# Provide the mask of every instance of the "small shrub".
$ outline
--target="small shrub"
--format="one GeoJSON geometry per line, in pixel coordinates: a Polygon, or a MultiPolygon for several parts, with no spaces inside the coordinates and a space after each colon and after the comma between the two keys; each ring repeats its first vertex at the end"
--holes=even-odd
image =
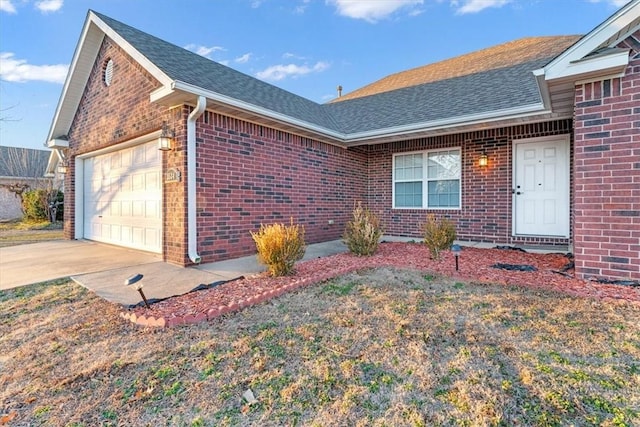
{"type": "Polygon", "coordinates": [[[54,222],[62,219],[63,215],[62,203],[64,198],[63,193],[57,190],[36,189],[27,191],[22,194],[22,206],[24,214],[23,219],[29,221],[49,221],[54,222]],[[55,217],[51,207],[55,204],[56,208],[55,217]]]}
{"type": "Polygon", "coordinates": [[[455,225],[450,221],[443,218],[438,221],[432,213],[427,216],[427,221],[423,226],[423,231],[424,241],[430,251],[432,259],[439,260],[441,251],[450,247],[456,238],[456,234],[455,225]]]}
{"type": "Polygon", "coordinates": [[[46,195],[44,190],[39,189],[27,191],[23,194],[23,202],[24,220],[47,220],[47,213],[45,209],[46,204],[44,200],[46,200],[46,195]]]}
{"type": "Polygon", "coordinates": [[[355,206],[352,213],[353,219],[347,224],[343,239],[345,243],[351,252],[357,255],[364,256],[368,256],[374,254],[378,247],[380,238],[383,233],[378,217],[367,208],[363,208],[359,201],[355,206]]]}
{"type": "Polygon", "coordinates": [[[282,224],[261,225],[260,230],[256,233],[251,232],[251,236],[256,244],[258,261],[268,267],[269,273],[273,276],[282,276],[287,275],[292,272],[295,262],[299,260],[303,257],[305,252],[304,231],[304,227],[293,223],[293,218],[289,226],[282,224]]]}

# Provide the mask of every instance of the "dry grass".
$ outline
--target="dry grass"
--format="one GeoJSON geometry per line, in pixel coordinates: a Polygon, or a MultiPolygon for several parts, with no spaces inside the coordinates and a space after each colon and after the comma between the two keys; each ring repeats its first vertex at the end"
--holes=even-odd
{"type": "Polygon", "coordinates": [[[0,222],[0,248],[24,244],[63,239],[62,222],[52,223],[45,221],[9,221],[7,222],[0,222]]]}
{"type": "Polygon", "coordinates": [[[625,304],[613,304],[526,289],[464,284],[412,271],[381,269],[338,278],[210,323],[167,330],[143,330],[118,319],[118,308],[102,301],[71,282],[34,285],[0,293],[0,410],[11,426],[34,425],[86,426],[103,425],[174,425],[197,426],[222,425],[397,426],[582,425],[628,426],[640,424],[640,308],[625,304]],[[241,396],[250,387],[259,402],[249,406],[241,396]]]}

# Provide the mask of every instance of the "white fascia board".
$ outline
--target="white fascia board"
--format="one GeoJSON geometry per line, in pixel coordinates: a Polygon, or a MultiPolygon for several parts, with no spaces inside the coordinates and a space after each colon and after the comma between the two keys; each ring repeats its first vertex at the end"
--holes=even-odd
{"type": "Polygon", "coordinates": [[[547,72],[545,78],[547,81],[571,78],[583,76],[596,73],[608,75],[615,74],[623,74],[625,69],[628,65],[629,61],[629,55],[627,51],[610,54],[606,56],[590,58],[569,63],[564,67],[555,69],[555,72],[547,72]]]}
{"type": "Polygon", "coordinates": [[[525,117],[531,117],[551,113],[551,111],[545,108],[544,103],[535,103],[516,108],[499,110],[495,111],[433,121],[376,130],[372,131],[349,134],[347,138],[347,142],[357,142],[372,138],[400,136],[416,132],[441,130],[447,128],[473,125],[511,119],[515,119],[525,117]]]}
{"type": "Polygon", "coordinates": [[[248,111],[305,129],[312,131],[326,137],[331,137],[342,145],[373,138],[388,137],[400,137],[416,132],[445,129],[449,127],[457,127],[504,120],[548,114],[551,112],[542,102],[509,109],[498,110],[485,113],[476,114],[434,121],[349,134],[345,134],[314,125],[294,118],[223,95],[209,91],[187,83],[176,81],[172,87],[156,91],[152,95],[153,100],[157,101],[176,90],[204,96],[208,99],[232,106],[242,110],[248,111]]]}
{"type": "MultiPolygon", "coordinates": [[[[338,142],[344,143],[346,136],[345,134],[313,124],[258,106],[224,95],[211,91],[180,81],[175,81],[171,87],[174,90],[180,90],[200,96],[204,96],[208,99],[217,102],[250,112],[298,127],[310,130],[323,136],[332,138],[338,142]]],[[[155,96],[159,93],[170,94],[168,89],[160,92],[156,91],[155,96]]]]}
{"type": "Polygon", "coordinates": [[[60,158],[58,154],[54,149],[50,154],[47,165],[44,177],[55,176],[56,171],[59,161],[60,158]]]}
{"type": "Polygon", "coordinates": [[[162,100],[162,99],[175,93],[175,90],[172,88],[173,84],[169,84],[171,85],[164,85],[155,90],[150,93],[150,101],[151,103],[155,103],[162,100]]]}
{"type": "Polygon", "coordinates": [[[164,86],[168,85],[173,81],[168,76],[157,67],[154,63],[149,60],[123,38],[115,31],[91,11],[89,13],[91,19],[104,33],[107,36],[113,40],[130,56],[137,62],[141,64],[146,70],[164,86]]]}
{"type": "MultiPolygon", "coordinates": [[[[600,47],[605,42],[631,24],[640,16],[640,0],[633,0],[578,41],[572,46],[549,63],[544,68],[547,79],[555,79],[566,73],[565,68],[569,68],[571,64],[581,60],[600,47]]],[[[633,33],[634,29],[620,36],[628,36],[628,33],[633,33]]]]}
{"type": "Polygon", "coordinates": [[[82,95],[82,90],[88,79],[91,68],[86,66],[90,61],[92,66],[102,41],[103,35],[98,33],[88,17],[84,24],[80,39],[76,47],[54,115],[47,138],[48,141],[67,133],[71,122],[67,116],[74,113],[82,95]]]}
{"type": "Polygon", "coordinates": [[[68,140],[62,139],[52,139],[47,142],[47,147],[50,148],[54,149],[61,148],[68,148],[69,144],[68,140]]]}
{"type": "Polygon", "coordinates": [[[549,87],[545,79],[544,70],[542,69],[532,71],[536,80],[538,87],[538,91],[545,109],[548,110],[552,110],[552,105],[550,92],[549,87]]]}

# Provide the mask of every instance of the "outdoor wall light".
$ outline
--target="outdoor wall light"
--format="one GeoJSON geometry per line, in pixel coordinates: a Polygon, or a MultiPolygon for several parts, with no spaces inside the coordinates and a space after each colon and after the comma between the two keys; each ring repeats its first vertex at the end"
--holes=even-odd
{"type": "Polygon", "coordinates": [[[173,130],[169,130],[168,126],[166,121],[163,122],[162,131],[160,136],[158,140],[158,147],[160,151],[168,151],[172,150],[172,145],[175,135],[173,130]]]}
{"type": "Polygon", "coordinates": [[[57,167],[57,172],[60,174],[66,174],[68,171],[68,167],[66,164],[62,163],[60,163],[57,167]]]}
{"type": "Polygon", "coordinates": [[[124,282],[125,286],[127,286],[135,284],[135,288],[140,294],[145,304],[146,308],[150,308],[149,304],[142,290],[143,285],[141,283],[137,283],[143,278],[143,274],[137,274],[135,275],[130,277],[124,282]]]}
{"type": "Polygon", "coordinates": [[[455,259],[455,268],[457,272],[459,269],[459,265],[458,260],[459,262],[459,256],[461,252],[461,246],[457,244],[453,244],[451,247],[451,251],[454,255],[455,259]]]}
{"type": "Polygon", "coordinates": [[[478,161],[478,165],[481,167],[486,167],[488,164],[488,157],[485,150],[480,156],[478,161]]]}

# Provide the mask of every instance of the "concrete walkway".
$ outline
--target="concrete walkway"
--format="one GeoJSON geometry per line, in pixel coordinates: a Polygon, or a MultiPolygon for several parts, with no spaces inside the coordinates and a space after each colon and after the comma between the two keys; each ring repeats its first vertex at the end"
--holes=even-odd
{"type": "MultiPolygon", "coordinates": [[[[106,300],[124,305],[132,305],[141,301],[139,294],[132,286],[128,287],[124,286],[125,279],[137,274],[143,274],[144,278],[139,282],[144,286],[143,290],[147,298],[164,298],[186,293],[199,285],[228,280],[243,276],[247,276],[264,271],[254,255],[226,261],[211,263],[185,268],[163,262],[158,255],[87,241],[54,241],[48,242],[0,248],[0,291],[29,284],[66,277],[70,277],[75,281],[106,300]]],[[[303,261],[347,251],[346,247],[340,240],[308,245],[303,261]]]]}

